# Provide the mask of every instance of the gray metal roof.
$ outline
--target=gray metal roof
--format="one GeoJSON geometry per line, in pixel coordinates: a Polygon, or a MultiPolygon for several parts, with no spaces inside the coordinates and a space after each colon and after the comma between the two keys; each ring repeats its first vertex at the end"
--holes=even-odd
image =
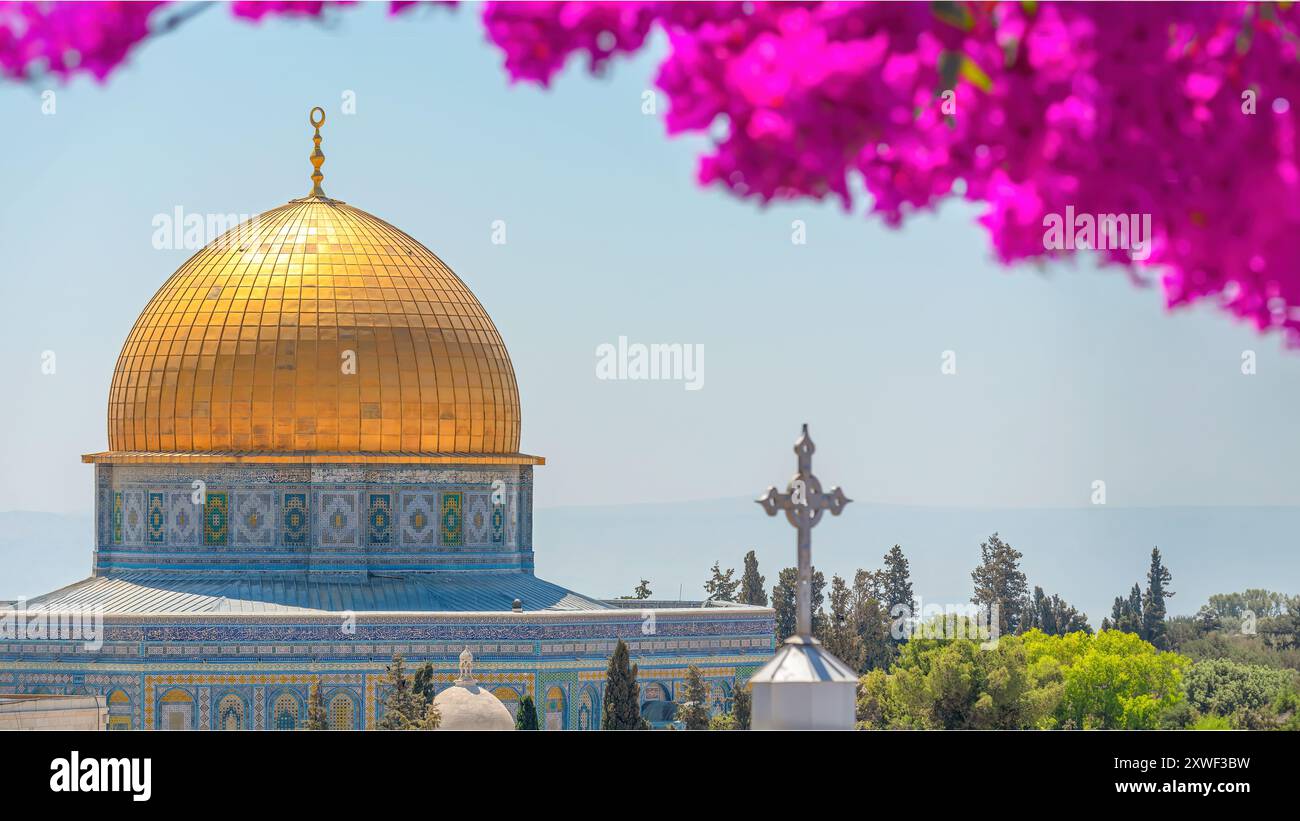
{"type": "Polygon", "coordinates": [[[611,609],[606,605],[524,572],[452,572],[364,577],[353,580],[336,578],[318,579],[303,575],[266,574],[198,576],[141,572],[92,577],[28,601],[25,607],[59,611],[100,609],[111,614],[173,613],[178,614],[223,613],[263,614],[267,613],[384,612],[509,612],[514,599],[521,599],[524,611],[582,611],[611,609]]]}
{"type": "Polygon", "coordinates": [[[857,684],[858,674],[823,646],[820,642],[812,638],[802,639],[795,637],[783,644],[766,664],[752,675],[749,680],[751,684],[773,684],[821,683],[830,682],[857,684]]]}

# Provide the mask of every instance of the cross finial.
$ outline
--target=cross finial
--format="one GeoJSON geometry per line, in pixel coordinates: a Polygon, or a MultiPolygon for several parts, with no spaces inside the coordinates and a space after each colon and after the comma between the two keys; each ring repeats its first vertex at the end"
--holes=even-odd
{"type": "Polygon", "coordinates": [[[326,117],[324,109],[318,106],[312,109],[309,115],[309,123],[315,127],[315,133],[313,138],[314,148],[310,158],[314,170],[311,176],[313,187],[309,196],[327,198],[320,184],[323,179],[321,167],[326,157],[320,149],[321,140],[320,127],[325,123],[326,117]],[[319,112],[319,119],[316,118],[319,112]]]}
{"type": "Polygon", "coordinates": [[[779,493],[775,487],[769,487],[765,495],[756,500],[770,517],[784,510],[787,519],[797,530],[798,585],[797,590],[798,603],[796,633],[790,640],[813,641],[811,623],[811,530],[820,520],[824,512],[828,510],[837,517],[850,501],[840,487],[833,487],[829,493],[823,493],[819,480],[812,472],[812,458],[815,448],[805,423],[794,448],[797,459],[797,472],[788,484],[786,493],[779,493]]]}

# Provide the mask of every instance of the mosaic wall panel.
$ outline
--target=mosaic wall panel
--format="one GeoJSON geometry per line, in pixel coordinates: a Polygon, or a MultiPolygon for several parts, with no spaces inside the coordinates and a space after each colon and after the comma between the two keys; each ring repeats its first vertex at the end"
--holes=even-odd
{"type": "Polygon", "coordinates": [[[426,545],[431,546],[437,544],[438,524],[436,493],[411,493],[400,494],[401,513],[400,528],[401,543],[407,545],[426,545]]]}
{"type": "Polygon", "coordinates": [[[123,543],[129,545],[142,545],[145,541],[145,495],[143,491],[129,491],[124,494],[123,543]]]}
{"type": "Polygon", "coordinates": [[[464,529],[465,533],[465,543],[471,545],[481,545],[491,543],[491,511],[490,494],[482,493],[466,493],[465,498],[464,529]]]}
{"type": "Polygon", "coordinates": [[[100,465],[96,467],[96,567],[216,569],[350,572],[380,568],[384,571],[532,567],[531,548],[527,541],[527,501],[532,489],[531,468],[514,466],[290,465],[176,465],[100,465]],[[191,499],[197,482],[209,489],[197,506],[191,499]],[[504,486],[503,502],[492,501],[493,486],[504,486]]]}
{"type": "Polygon", "coordinates": [[[368,542],[373,545],[388,545],[393,542],[392,505],[390,494],[369,494],[369,500],[367,522],[368,542]]]}
{"type": "Polygon", "coordinates": [[[219,493],[207,492],[204,504],[204,544],[208,546],[223,546],[227,544],[229,531],[229,514],[228,499],[226,493],[219,493]]]}
{"type": "Polygon", "coordinates": [[[166,542],[166,508],[165,493],[148,493],[147,518],[147,541],[151,544],[161,544],[166,542]]]}
{"type": "Polygon", "coordinates": [[[319,516],[317,531],[320,535],[320,543],[325,546],[340,546],[355,547],[360,546],[358,514],[358,499],[355,493],[322,492],[318,494],[319,501],[317,505],[319,516]]]}
{"type": "Polygon", "coordinates": [[[463,494],[459,492],[444,492],[441,497],[440,514],[440,542],[443,546],[456,547],[463,545],[463,494]]]}
{"type": "Polygon", "coordinates": [[[282,528],[282,543],[288,546],[307,546],[310,531],[307,504],[307,493],[285,493],[283,497],[282,528]]]}
{"type": "Polygon", "coordinates": [[[170,508],[168,541],[170,545],[194,547],[198,545],[199,525],[203,517],[203,506],[194,504],[192,491],[170,493],[170,508]]]}
{"type": "Polygon", "coordinates": [[[274,544],[276,512],[274,507],[273,494],[269,492],[246,493],[242,492],[234,494],[234,509],[232,518],[234,543],[238,545],[249,545],[262,546],[274,544]]]}

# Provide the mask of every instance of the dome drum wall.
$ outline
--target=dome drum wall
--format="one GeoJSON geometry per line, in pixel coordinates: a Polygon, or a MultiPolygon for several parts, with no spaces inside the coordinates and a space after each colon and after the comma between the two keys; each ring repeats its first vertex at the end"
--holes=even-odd
{"type": "Polygon", "coordinates": [[[96,464],[96,575],[146,571],[354,574],[459,570],[532,572],[532,465],[307,464],[96,464]]]}

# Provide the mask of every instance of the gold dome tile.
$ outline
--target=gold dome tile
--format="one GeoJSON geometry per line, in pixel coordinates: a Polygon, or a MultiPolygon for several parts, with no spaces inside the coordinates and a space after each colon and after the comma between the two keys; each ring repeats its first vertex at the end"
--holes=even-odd
{"type": "Polygon", "coordinates": [[[121,351],[111,384],[108,419],[109,453],[87,457],[87,461],[109,461],[112,454],[284,454],[391,454],[519,454],[520,413],[516,380],[506,347],[489,316],[463,282],[435,255],[404,232],[363,211],[323,196],[309,196],[272,210],[228,232],[198,252],[167,280],[140,314],[121,351]],[[344,366],[354,358],[355,373],[344,366]]]}

